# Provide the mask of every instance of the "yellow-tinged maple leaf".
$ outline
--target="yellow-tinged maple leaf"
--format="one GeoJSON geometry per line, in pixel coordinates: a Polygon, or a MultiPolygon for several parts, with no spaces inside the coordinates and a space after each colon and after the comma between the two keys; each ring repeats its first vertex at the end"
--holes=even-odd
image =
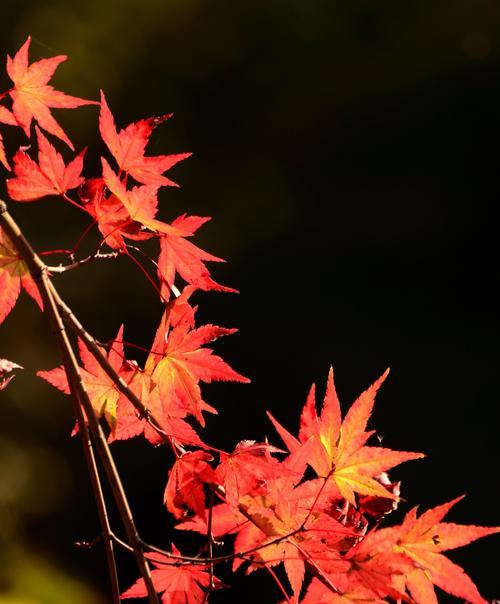
{"type": "Polygon", "coordinates": [[[184,415],[192,415],[204,426],[203,410],[217,412],[203,401],[199,381],[209,383],[213,381],[232,381],[248,383],[248,379],[235,371],[210,349],[203,346],[222,336],[233,334],[237,330],[219,327],[209,324],[195,328],[191,320],[185,320],[173,326],[165,313],[155,337],[155,343],[146,363],[145,369],[157,384],[163,407],[170,412],[175,408],[178,412],[184,409],[184,415]]]}
{"type": "MultiPolygon", "coordinates": [[[[116,424],[116,412],[117,402],[121,395],[112,379],[107,375],[94,357],[86,347],[83,341],[79,340],[79,352],[84,366],[80,370],[81,376],[93,407],[98,417],[104,416],[113,432],[116,424]]],[[[123,369],[124,363],[123,345],[122,341],[123,333],[123,326],[121,326],[116,337],[109,350],[107,358],[111,366],[118,372],[127,374],[127,368],[123,369]]],[[[67,394],[71,393],[64,367],[61,366],[49,371],[38,371],[37,375],[47,381],[52,385],[67,394]]]]}
{"type": "Polygon", "coordinates": [[[0,324],[14,307],[22,287],[37,303],[43,309],[43,304],[37,287],[29,272],[25,262],[20,259],[18,254],[11,241],[4,232],[0,228],[0,324]]]}
{"type": "Polygon", "coordinates": [[[372,411],[376,393],[388,374],[388,370],[355,401],[342,422],[339,402],[333,380],[333,370],[330,370],[322,412],[319,417],[316,412],[315,391],[313,386],[310,392],[302,413],[298,439],[291,435],[268,413],[271,420],[291,453],[299,454],[301,450],[307,454],[307,461],[319,476],[332,478],[342,497],[352,504],[356,504],[355,493],[397,499],[396,495],[388,491],[376,478],[382,473],[403,462],[424,457],[421,453],[401,451],[395,451],[381,447],[364,446],[374,431],[366,431],[366,426],[372,411]]]}

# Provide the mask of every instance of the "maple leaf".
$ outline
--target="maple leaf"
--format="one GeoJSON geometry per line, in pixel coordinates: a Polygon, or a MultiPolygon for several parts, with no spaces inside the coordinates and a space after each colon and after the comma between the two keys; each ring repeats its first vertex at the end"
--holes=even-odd
{"type": "MultiPolygon", "coordinates": [[[[0,123],[14,126],[18,125],[14,115],[4,106],[0,105],[0,123]]],[[[3,142],[2,134],[0,132],[0,162],[4,165],[6,169],[10,171],[10,166],[6,156],[5,150],[3,142]]]]}
{"type": "MultiPolygon", "coordinates": [[[[114,430],[116,423],[116,408],[120,393],[112,379],[107,375],[92,354],[88,350],[83,341],[79,339],[79,351],[83,366],[80,370],[82,379],[97,417],[105,417],[112,431],[114,430]]],[[[107,354],[107,359],[115,371],[123,373],[122,368],[124,364],[124,359],[122,339],[123,335],[123,326],[122,324],[115,339],[112,343],[107,354]]],[[[66,394],[71,394],[64,366],[47,371],[38,371],[37,375],[66,394]]],[[[100,348],[104,354],[104,349],[100,348]]]]}
{"type": "Polygon", "coordinates": [[[171,226],[154,218],[157,212],[157,186],[145,185],[128,190],[111,168],[104,158],[102,158],[103,170],[103,178],[88,179],[78,192],[85,209],[97,223],[107,245],[114,249],[126,249],[123,237],[139,240],[151,238],[155,230],[171,231],[171,226]],[[107,194],[108,189],[112,194],[107,194]]]}
{"type": "Polygon", "coordinates": [[[187,240],[186,237],[192,236],[202,225],[210,219],[206,217],[188,216],[183,214],[171,223],[172,231],[163,235],[160,240],[161,251],[158,260],[158,271],[162,287],[162,295],[168,300],[177,273],[187,282],[202,290],[213,290],[237,293],[235,289],[222,285],[214,281],[205,265],[205,262],[224,262],[224,260],[206,252],[187,240]]]}
{"type": "MultiPolygon", "coordinates": [[[[151,575],[156,592],[162,593],[162,604],[203,604],[206,600],[206,593],[210,586],[210,575],[207,568],[201,565],[185,564],[179,564],[178,560],[161,554],[146,554],[147,558],[153,563],[156,568],[152,570],[151,575]]],[[[143,579],[139,579],[136,583],[122,594],[122,598],[146,597],[148,595],[143,579]]],[[[214,589],[220,588],[223,584],[214,576],[214,589]]],[[[179,556],[179,550],[172,545],[172,553],[179,556]]]]}
{"type": "Polygon", "coordinates": [[[0,391],[6,388],[9,383],[15,376],[13,375],[4,376],[8,374],[17,369],[23,369],[23,367],[9,360],[0,358],[0,391]]]}
{"type": "Polygon", "coordinates": [[[475,604],[486,604],[486,600],[481,596],[475,585],[462,568],[449,560],[441,552],[464,546],[480,538],[500,532],[500,527],[485,527],[442,522],[445,515],[463,497],[459,497],[449,502],[426,511],[417,518],[417,508],[413,508],[406,516],[401,526],[379,530],[378,550],[391,548],[395,552],[402,554],[413,561],[413,566],[409,571],[404,573],[404,582],[416,604],[438,604],[434,589],[435,585],[450,594],[475,604]]]}
{"type": "Polygon", "coordinates": [[[29,37],[13,58],[7,56],[7,72],[14,84],[9,93],[13,101],[13,113],[18,123],[23,129],[28,137],[30,136],[30,128],[33,118],[37,121],[40,127],[62,140],[73,150],[73,145],[63,130],[51,114],[50,108],[74,108],[84,105],[99,104],[95,102],[68,95],[55,89],[48,84],[58,66],[68,58],[64,54],[47,59],[42,59],[29,65],[28,54],[31,38],[29,37]]]}
{"type": "MultiPolygon", "coordinates": [[[[250,552],[245,557],[252,560],[252,566],[257,568],[263,564],[272,566],[282,562],[295,596],[299,596],[305,576],[306,569],[325,578],[326,574],[322,568],[326,560],[337,568],[339,564],[346,570],[350,565],[342,561],[338,551],[346,537],[357,538],[357,534],[351,527],[345,526],[321,511],[310,509],[314,504],[308,484],[306,491],[301,487],[291,488],[291,482],[277,479],[276,489],[272,489],[264,496],[247,496],[241,499],[240,508],[252,522],[240,528],[234,544],[235,553],[250,552]]],[[[232,568],[236,568],[242,563],[236,558],[232,568]]]]}
{"type": "Polygon", "coordinates": [[[84,180],[81,174],[85,149],[66,166],[62,157],[50,143],[40,130],[36,127],[38,142],[38,164],[28,156],[24,150],[20,149],[13,157],[15,178],[7,179],[7,188],[10,197],[17,201],[32,201],[48,195],[64,195],[67,191],[80,186],[84,180]]]}
{"type": "Polygon", "coordinates": [[[153,129],[162,122],[171,117],[171,114],[155,118],[144,119],[130,125],[118,132],[116,128],[113,116],[108,106],[103,92],[101,90],[101,107],[99,121],[99,127],[102,138],[115,158],[120,170],[129,174],[139,182],[147,185],[164,186],[179,186],[162,174],[168,170],[180,161],[189,157],[192,153],[185,153],[169,155],[149,156],[144,155],[146,146],[153,129]]]}
{"type": "Polygon", "coordinates": [[[211,455],[203,451],[186,452],[176,460],[170,471],[168,480],[164,495],[164,501],[169,511],[178,519],[183,518],[188,509],[204,519],[206,513],[206,505],[204,485],[216,485],[217,481],[215,473],[209,462],[214,460],[211,455]]]}
{"type": "Polygon", "coordinates": [[[412,600],[404,593],[404,588],[399,590],[400,578],[412,570],[411,562],[402,553],[379,547],[384,542],[385,538],[380,531],[372,530],[368,535],[364,536],[347,551],[342,557],[342,561],[350,566],[343,569],[334,569],[328,575],[339,588],[341,592],[346,592],[354,588],[359,588],[371,591],[374,598],[381,598],[389,597],[397,601],[403,601],[413,604],[412,600]]]}
{"type": "Polygon", "coordinates": [[[0,324],[5,319],[15,305],[22,287],[37,303],[42,310],[43,304],[37,287],[29,272],[28,268],[25,262],[20,259],[17,251],[10,240],[4,232],[0,228],[0,324]]]}
{"type": "Polygon", "coordinates": [[[129,235],[139,230],[130,220],[129,214],[119,199],[113,195],[106,196],[106,189],[104,181],[100,178],[91,178],[86,180],[79,190],[79,197],[85,209],[90,215],[96,223],[107,245],[113,249],[123,249],[126,247],[123,239],[123,235],[131,236],[129,235]]]}
{"type": "MultiPolygon", "coordinates": [[[[292,455],[283,462],[276,462],[271,465],[272,472],[266,472],[260,482],[247,494],[239,496],[238,507],[242,514],[251,521],[239,529],[234,545],[235,554],[250,552],[244,557],[253,561],[249,570],[265,565],[272,566],[282,562],[295,596],[299,596],[305,575],[306,566],[310,569],[319,569],[314,559],[324,560],[326,546],[331,546],[336,561],[339,557],[338,550],[346,537],[355,538],[359,535],[351,526],[345,526],[323,511],[323,506],[319,504],[320,496],[323,492],[324,480],[318,479],[304,482],[298,486],[294,486],[301,476],[297,477],[294,471],[294,460],[292,455]]],[[[237,556],[232,564],[235,570],[243,562],[237,556]]],[[[252,465],[249,459],[247,469],[248,473],[252,473],[252,465]]]]}
{"type": "Polygon", "coordinates": [[[236,329],[223,328],[209,324],[194,329],[190,319],[180,321],[173,328],[165,312],[155,337],[155,342],[146,363],[145,370],[157,384],[164,411],[167,415],[173,408],[184,411],[185,415],[192,415],[204,426],[204,420],[202,414],[203,410],[214,412],[216,411],[203,401],[199,385],[200,381],[208,383],[214,381],[232,381],[248,383],[248,379],[236,372],[210,349],[201,347],[222,336],[236,333],[236,329]]]}
{"type": "Polygon", "coordinates": [[[167,436],[175,443],[182,445],[194,445],[205,447],[204,443],[191,425],[185,420],[186,412],[171,405],[163,405],[158,386],[149,375],[136,367],[128,386],[140,399],[151,415],[161,423],[162,435],[155,430],[145,418],[140,417],[137,410],[129,400],[123,395],[118,399],[117,406],[116,426],[109,438],[109,442],[117,440],[125,440],[143,434],[152,445],[160,445],[163,441],[163,435],[167,436]]]}
{"type": "MultiPolygon", "coordinates": [[[[248,382],[249,380],[232,370],[220,357],[213,355],[211,350],[200,347],[222,335],[233,334],[234,330],[207,325],[198,328],[194,327],[194,310],[187,301],[194,288],[186,287],[181,295],[169,303],[158,328],[143,371],[135,365],[133,374],[128,383],[129,388],[138,396],[151,414],[159,423],[164,434],[181,444],[206,446],[192,427],[184,418],[193,414],[203,426],[203,411],[216,412],[213,408],[203,401],[199,381],[226,380],[248,382]]],[[[126,439],[143,434],[153,444],[160,444],[164,438],[143,418],[139,417],[135,407],[123,396],[118,399],[116,428],[110,440],[126,439]]]]}
{"type": "Polygon", "coordinates": [[[236,447],[232,454],[221,454],[221,459],[216,471],[219,482],[224,485],[226,501],[235,508],[237,508],[241,497],[251,493],[255,495],[259,493],[259,486],[276,477],[278,465],[282,473],[283,468],[276,459],[272,457],[270,453],[284,453],[280,450],[265,443],[257,443],[253,441],[241,441],[236,447]]]}
{"type": "Polygon", "coordinates": [[[118,176],[111,168],[105,158],[101,158],[104,182],[113,195],[121,202],[128,213],[128,218],[124,225],[135,222],[151,230],[166,233],[175,232],[170,225],[155,219],[158,201],[157,197],[158,185],[145,185],[133,187],[131,190],[127,190],[125,184],[121,182],[118,176]]]}
{"type": "Polygon", "coordinates": [[[340,493],[349,503],[356,505],[355,493],[363,495],[383,497],[398,499],[397,495],[387,490],[375,477],[404,461],[421,458],[423,454],[414,452],[396,451],[380,447],[365,446],[366,441],[374,433],[365,429],[372,410],[377,391],[387,376],[388,370],[355,401],[342,422],[340,407],[333,380],[333,370],[331,369],[328,378],[327,387],[321,416],[317,416],[314,386],[310,392],[302,413],[299,440],[286,431],[269,413],[267,414],[291,453],[298,453],[303,447],[307,452],[309,464],[319,476],[331,476],[340,493]]]}

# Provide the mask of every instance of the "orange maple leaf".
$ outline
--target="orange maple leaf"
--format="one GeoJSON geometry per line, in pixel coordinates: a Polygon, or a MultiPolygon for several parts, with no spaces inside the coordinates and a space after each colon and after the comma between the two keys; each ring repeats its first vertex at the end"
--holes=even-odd
{"type": "Polygon", "coordinates": [[[172,231],[164,233],[160,240],[161,251],[158,260],[158,273],[161,281],[163,297],[168,300],[177,273],[188,283],[204,291],[213,290],[237,293],[235,289],[220,284],[213,280],[204,262],[224,262],[224,260],[206,252],[187,240],[186,237],[192,236],[202,225],[210,219],[206,217],[191,216],[181,215],[171,223],[172,231]]]}

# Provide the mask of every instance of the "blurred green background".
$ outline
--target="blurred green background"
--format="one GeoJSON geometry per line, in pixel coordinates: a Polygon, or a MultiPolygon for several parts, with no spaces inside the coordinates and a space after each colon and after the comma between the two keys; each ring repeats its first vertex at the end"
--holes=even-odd
{"type": "MultiPolygon", "coordinates": [[[[394,370],[380,395],[373,423],[389,447],[427,452],[429,458],[393,472],[403,480],[403,495],[410,504],[435,505],[465,492],[468,496],[449,517],[463,523],[498,524],[498,364],[499,360],[498,229],[495,217],[500,191],[500,3],[489,0],[358,1],[96,0],[3,1],[0,50],[13,54],[31,33],[31,60],[63,53],[71,59],[58,70],[53,84],[71,94],[96,99],[102,87],[120,126],[144,117],[174,111],[175,117],[155,132],[149,153],[193,151],[194,156],[170,172],[182,188],[161,193],[161,217],[170,221],[183,211],[215,218],[198,233],[197,244],[230,262],[213,270],[215,279],[241,289],[241,295],[198,294],[201,319],[239,328],[241,332],[216,347],[235,368],[252,378],[252,385],[213,385],[205,389],[207,400],[218,407],[221,417],[209,419],[205,438],[217,447],[231,448],[241,439],[275,437],[263,414],[268,408],[292,430],[311,381],[324,383],[330,363],[335,367],[339,393],[346,406],[389,365],[394,370]]],[[[106,570],[102,548],[83,552],[73,542],[95,538],[99,530],[79,441],[69,437],[73,421],[69,401],[33,376],[36,370],[60,364],[50,333],[25,294],[0,331],[0,354],[26,367],[0,397],[0,604],[98,603],[108,601],[106,570]]],[[[145,280],[125,260],[87,267],[58,280],[64,295],[97,338],[108,341],[124,321],[127,339],[148,346],[162,310],[145,280]]],[[[161,501],[167,473],[166,453],[137,441],[113,446],[142,531],[149,540],[166,545],[173,537],[161,501]]],[[[77,211],[55,199],[32,204],[11,204],[12,212],[38,250],[72,246],[87,223],[77,211]]],[[[498,597],[498,543],[492,538],[451,555],[466,568],[487,598],[498,597]]],[[[56,113],[78,148],[89,145],[88,175],[97,168],[102,147],[97,136],[95,107],[56,113]]],[[[277,601],[278,596],[267,577],[231,578],[235,590],[216,595],[215,602],[277,601]]],[[[127,588],[137,575],[128,556],[120,556],[122,586],[127,588]]],[[[26,142],[3,129],[10,150],[26,142]]],[[[0,91],[10,85],[2,71],[0,91]]]]}

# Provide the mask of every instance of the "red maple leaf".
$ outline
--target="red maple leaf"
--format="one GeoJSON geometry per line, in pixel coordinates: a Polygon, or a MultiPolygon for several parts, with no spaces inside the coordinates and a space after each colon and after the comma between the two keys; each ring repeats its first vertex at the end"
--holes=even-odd
{"type": "MultiPolygon", "coordinates": [[[[282,451],[265,443],[257,443],[253,441],[241,441],[236,447],[232,454],[221,454],[221,459],[216,471],[219,482],[224,485],[226,501],[237,509],[241,497],[251,493],[255,495],[259,493],[259,486],[276,477],[278,461],[270,455],[274,453],[282,453],[282,451]]],[[[284,467],[280,466],[280,472],[284,467]]]]}
{"type": "Polygon", "coordinates": [[[19,254],[6,234],[0,228],[0,324],[5,318],[15,305],[22,287],[37,303],[42,310],[43,304],[37,287],[29,272],[26,263],[20,259],[19,254]]]}
{"type": "MultiPolygon", "coordinates": [[[[162,604],[203,604],[206,600],[206,593],[210,586],[210,575],[207,568],[203,565],[183,564],[176,559],[160,554],[147,554],[147,558],[157,567],[151,572],[153,583],[157,592],[162,594],[162,604]]],[[[122,594],[122,598],[146,597],[148,595],[143,579],[139,579],[136,583],[122,594]]],[[[218,589],[223,585],[217,578],[213,577],[213,589],[218,589]]],[[[174,545],[171,552],[176,555],[180,553],[174,545]]]]}
{"type": "Polygon", "coordinates": [[[340,407],[333,380],[333,371],[330,370],[322,413],[318,418],[313,387],[302,412],[299,439],[291,435],[269,414],[271,420],[290,451],[295,454],[302,449],[306,451],[309,464],[319,476],[327,477],[331,475],[340,494],[350,503],[356,505],[355,493],[365,495],[398,499],[397,495],[387,490],[375,477],[402,462],[423,457],[421,453],[394,451],[380,447],[365,446],[366,442],[374,432],[365,430],[372,410],[377,390],[387,376],[387,371],[355,401],[342,422],[340,407]]]}
{"type": "Polygon", "coordinates": [[[158,185],[148,185],[136,186],[131,189],[127,189],[126,185],[111,168],[105,158],[101,158],[103,173],[103,179],[89,179],[79,193],[85,208],[98,224],[99,229],[104,236],[106,243],[114,249],[122,249],[126,247],[123,237],[134,239],[148,239],[155,233],[168,234],[185,237],[186,233],[173,226],[156,219],[158,198],[157,200],[158,185]]]}
{"type": "Polygon", "coordinates": [[[206,217],[188,216],[184,215],[180,216],[171,223],[172,230],[163,234],[160,241],[161,249],[158,261],[158,271],[161,283],[162,296],[168,301],[171,291],[177,273],[188,283],[204,291],[213,290],[238,293],[235,289],[221,285],[214,281],[205,265],[206,261],[217,262],[224,262],[222,258],[209,254],[186,239],[191,236],[206,222],[211,219],[206,217]]]}
{"type": "Polygon", "coordinates": [[[36,127],[38,142],[38,164],[28,156],[24,150],[20,149],[13,157],[15,178],[7,179],[7,188],[10,197],[17,201],[32,201],[48,195],[63,195],[69,190],[79,187],[85,179],[81,175],[85,150],[75,157],[69,164],[65,165],[63,158],[49,142],[40,130],[36,127]]]}
{"type": "Polygon", "coordinates": [[[170,117],[171,114],[155,118],[144,119],[132,124],[117,132],[113,116],[108,106],[104,95],[101,90],[101,108],[99,122],[100,133],[104,141],[113,155],[120,170],[132,176],[137,181],[146,185],[163,186],[179,186],[162,174],[180,161],[189,157],[192,153],[185,153],[168,155],[150,156],[146,157],[144,153],[150,137],[155,127],[170,117]]]}
{"type": "Polygon", "coordinates": [[[214,459],[210,454],[200,450],[192,452],[187,452],[177,459],[170,471],[168,480],[164,495],[164,501],[169,511],[178,519],[185,517],[188,509],[204,519],[207,512],[204,485],[217,485],[216,473],[208,463],[214,459]]]}
{"type": "MultiPolygon", "coordinates": [[[[86,210],[97,224],[99,230],[103,236],[104,240],[109,247],[117,250],[126,248],[123,236],[135,239],[141,234],[141,226],[131,221],[128,212],[119,199],[115,195],[106,195],[106,186],[102,178],[89,178],[83,183],[78,192],[80,200],[86,210]]],[[[147,238],[142,235],[141,238],[147,238]]]]}
{"type": "Polygon", "coordinates": [[[164,223],[155,219],[158,201],[157,197],[158,185],[148,185],[136,186],[129,190],[112,169],[105,158],[101,158],[103,171],[103,178],[104,182],[113,195],[123,204],[129,215],[128,222],[134,221],[152,230],[160,230],[171,228],[164,223]]]}
{"type": "Polygon", "coordinates": [[[14,84],[9,93],[13,101],[13,112],[18,123],[24,130],[27,136],[30,137],[30,128],[33,118],[37,121],[41,128],[54,135],[63,141],[73,150],[73,145],[63,130],[51,114],[50,108],[75,108],[83,105],[98,104],[98,103],[71,96],[56,90],[48,84],[59,64],[66,60],[68,56],[62,55],[37,61],[29,65],[28,54],[31,38],[29,37],[12,59],[9,55],[7,61],[7,72],[14,84]]]}

